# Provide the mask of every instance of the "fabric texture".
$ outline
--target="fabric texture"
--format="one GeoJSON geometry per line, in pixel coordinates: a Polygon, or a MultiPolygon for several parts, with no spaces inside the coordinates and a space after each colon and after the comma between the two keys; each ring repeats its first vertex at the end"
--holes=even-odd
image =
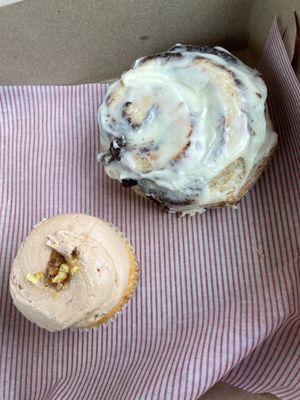
{"type": "Polygon", "coordinates": [[[279,135],[279,147],[267,170],[256,185],[240,203],[237,209],[232,208],[211,210],[200,216],[179,218],[165,213],[154,204],[141,198],[105,176],[103,168],[95,159],[99,146],[99,133],[96,120],[97,109],[108,87],[104,84],[91,84],[75,86],[0,87],[0,191],[1,223],[0,270],[1,276],[0,399],[78,399],[83,400],[104,399],[196,399],[218,381],[222,380],[253,392],[270,392],[283,399],[300,399],[299,362],[299,283],[300,143],[300,86],[291,67],[276,23],[274,23],[259,68],[269,88],[268,105],[275,128],[279,135]],[[69,331],[48,333],[26,320],[14,307],[9,292],[9,272],[18,248],[32,227],[43,218],[70,212],[90,213],[112,223],[124,232],[135,248],[141,271],[139,286],[129,305],[111,324],[91,332],[69,331]]]}

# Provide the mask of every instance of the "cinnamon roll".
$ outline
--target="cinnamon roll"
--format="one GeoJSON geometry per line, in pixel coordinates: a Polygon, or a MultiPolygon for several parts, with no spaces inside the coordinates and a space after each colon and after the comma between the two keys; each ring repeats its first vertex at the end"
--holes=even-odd
{"type": "Polygon", "coordinates": [[[178,212],[191,214],[202,212],[207,208],[236,204],[258,177],[264,168],[277,142],[277,135],[273,130],[265,106],[267,89],[259,73],[255,70],[249,68],[226,50],[220,47],[211,48],[207,47],[187,46],[179,44],[165,52],[138,59],[129,70],[122,74],[121,78],[111,85],[98,113],[103,152],[99,156],[109,177],[119,180],[124,187],[131,187],[138,193],[156,202],[170,212],[178,212]]]}

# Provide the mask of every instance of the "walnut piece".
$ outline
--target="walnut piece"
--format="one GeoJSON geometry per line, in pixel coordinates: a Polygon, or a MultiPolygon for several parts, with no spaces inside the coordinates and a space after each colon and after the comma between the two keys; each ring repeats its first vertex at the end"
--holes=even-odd
{"type": "Polygon", "coordinates": [[[68,277],[70,271],[70,267],[67,264],[63,263],[62,263],[59,268],[57,275],[53,278],[52,279],[52,283],[63,283],[68,277]]]}
{"type": "Polygon", "coordinates": [[[46,279],[47,285],[52,286],[59,290],[63,289],[65,284],[69,281],[71,275],[79,271],[79,267],[76,264],[79,253],[77,247],[72,251],[71,256],[68,260],[63,256],[56,251],[52,250],[50,257],[46,274],[46,279]]]}
{"type": "Polygon", "coordinates": [[[44,274],[40,272],[39,272],[32,274],[33,273],[29,273],[26,275],[26,279],[30,282],[35,285],[37,285],[39,281],[40,281],[44,278],[44,274]]]}
{"type": "Polygon", "coordinates": [[[26,280],[36,286],[41,280],[46,286],[50,286],[54,287],[58,290],[63,289],[65,284],[66,284],[72,275],[79,271],[79,267],[76,264],[79,253],[78,249],[76,247],[72,252],[70,257],[67,262],[64,256],[63,256],[56,251],[52,249],[50,256],[46,273],[41,272],[33,273],[28,273],[26,276],[26,280]]]}

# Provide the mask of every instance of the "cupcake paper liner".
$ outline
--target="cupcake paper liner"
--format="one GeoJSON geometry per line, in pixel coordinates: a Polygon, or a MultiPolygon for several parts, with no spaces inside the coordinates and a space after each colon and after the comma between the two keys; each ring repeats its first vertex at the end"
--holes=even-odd
{"type": "Polygon", "coordinates": [[[139,266],[133,247],[123,233],[111,223],[106,222],[122,239],[126,248],[129,258],[130,265],[129,268],[129,280],[127,289],[123,296],[116,306],[109,312],[103,315],[94,323],[89,326],[83,327],[72,327],[68,328],[72,331],[86,332],[98,330],[102,327],[106,327],[115,320],[116,317],[122,314],[124,310],[133,296],[138,283],[139,277],[139,266]]]}

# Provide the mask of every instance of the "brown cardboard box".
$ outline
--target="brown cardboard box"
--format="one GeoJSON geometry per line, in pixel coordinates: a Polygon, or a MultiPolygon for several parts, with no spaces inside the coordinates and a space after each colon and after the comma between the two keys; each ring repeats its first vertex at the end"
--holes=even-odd
{"type": "MultiPolygon", "coordinates": [[[[0,84],[63,84],[104,81],[115,78],[138,57],[165,49],[179,42],[193,44],[221,45],[232,50],[251,65],[255,65],[258,60],[273,19],[277,17],[282,30],[290,59],[293,55],[296,30],[294,11],[300,12],[300,2],[296,0],[171,0],[97,0],[20,0],[0,0],[0,51],[1,55],[0,68],[0,84]]],[[[220,382],[201,398],[209,400],[261,399],[271,399],[276,397],[268,395],[253,395],[220,382]]]]}
{"type": "Polygon", "coordinates": [[[256,64],[262,49],[273,18],[278,17],[281,29],[286,32],[285,38],[290,56],[292,55],[295,36],[295,23],[294,10],[300,9],[299,0],[163,0],[85,0],[27,0],[15,2],[14,0],[0,0],[0,5],[10,3],[0,9],[0,52],[1,56],[0,69],[0,84],[63,84],[109,80],[116,77],[134,61],[137,57],[166,49],[178,42],[194,44],[222,45],[236,52],[239,56],[252,65],[256,64]]]}

